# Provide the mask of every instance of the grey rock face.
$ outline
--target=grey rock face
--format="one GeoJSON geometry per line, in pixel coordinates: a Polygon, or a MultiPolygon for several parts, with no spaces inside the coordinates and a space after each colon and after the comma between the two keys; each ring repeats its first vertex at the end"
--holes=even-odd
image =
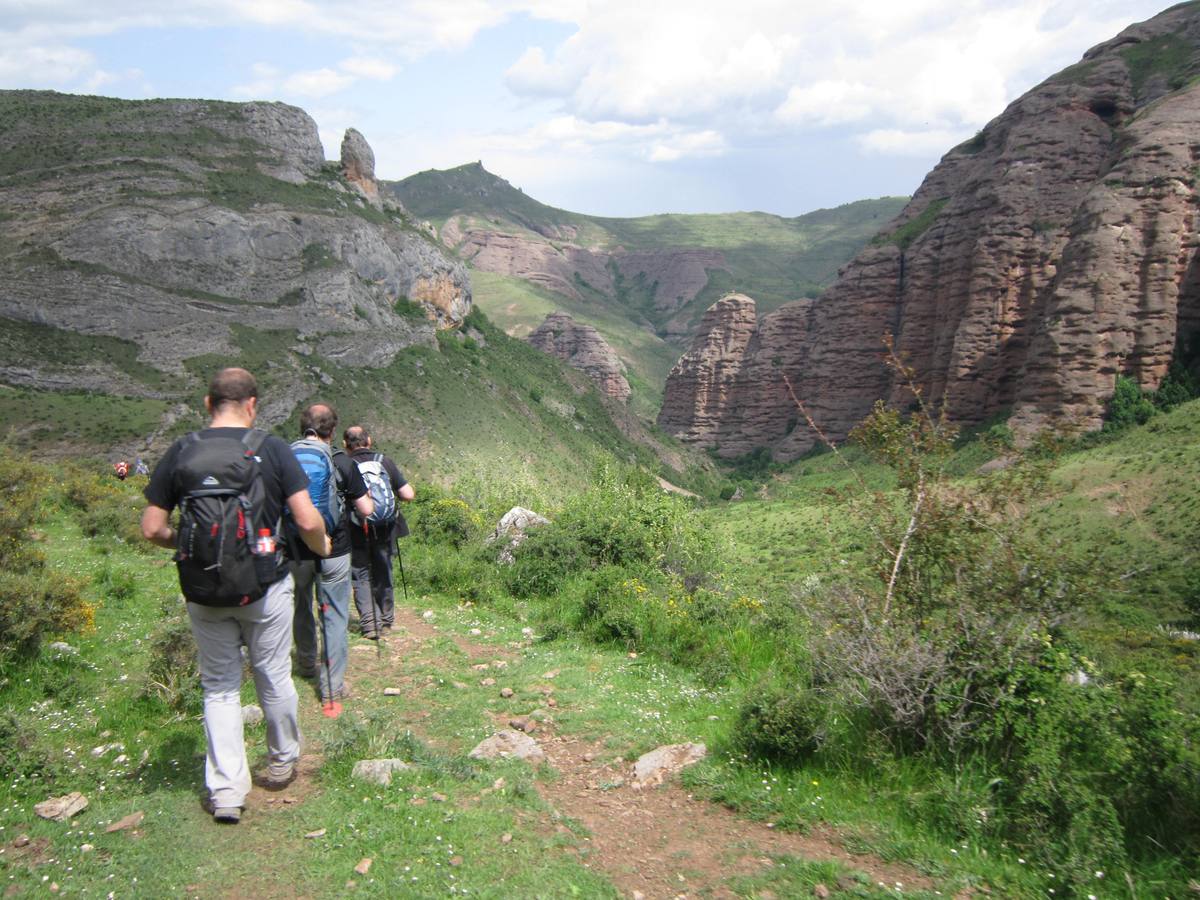
{"type": "MultiPolygon", "coordinates": [[[[168,399],[192,394],[185,360],[205,354],[232,355],[291,331],[296,353],[317,353],[341,363],[364,367],[386,366],[405,346],[436,346],[435,329],[459,324],[472,306],[467,272],[430,240],[407,226],[398,207],[371,205],[325,164],[315,123],[303,110],[277,103],[240,104],[168,100],[137,102],[33,92],[0,92],[0,110],[13,125],[0,133],[0,153],[17,160],[0,184],[0,207],[13,213],[0,220],[0,316],[90,335],[118,337],[138,344],[138,361],[176,377],[160,387],[143,384],[107,360],[5,358],[0,378],[11,383],[46,389],[87,388],[168,399]],[[401,297],[424,305],[428,319],[422,322],[396,313],[401,297]],[[19,152],[30,145],[44,148],[39,159],[19,152]]],[[[272,388],[261,414],[265,426],[284,420],[322,378],[281,349],[272,388]]],[[[372,173],[371,153],[364,141],[354,158],[360,174],[372,173]]]]}
{"type": "Polygon", "coordinates": [[[542,324],[526,339],[536,348],[563,361],[588,375],[599,387],[604,394],[622,403],[627,401],[631,391],[624,374],[625,367],[611,347],[594,327],[576,321],[566,313],[556,312],[548,315],[542,324]]]}

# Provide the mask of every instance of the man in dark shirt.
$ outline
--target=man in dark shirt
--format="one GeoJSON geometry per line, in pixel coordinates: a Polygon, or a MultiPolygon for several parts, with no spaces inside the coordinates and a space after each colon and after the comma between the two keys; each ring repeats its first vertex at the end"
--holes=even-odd
{"type": "MultiPolygon", "coordinates": [[[[246,646],[266,724],[269,767],[264,779],[268,786],[285,786],[294,776],[300,751],[296,692],[290,676],[291,627],[293,614],[293,583],[285,564],[276,568],[276,577],[259,600],[239,606],[207,606],[188,601],[187,608],[197,649],[204,700],[204,722],[207,741],[206,782],[215,821],[236,824],[251,782],[244,744],[240,689],[243,666],[240,647],[246,646]]],[[[264,485],[263,522],[277,522],[285,505],[289,509],[304,544],[316,555],[327,555],[331,548],[320,513],[313,506],[307,490],[307,478],[283,440],[267,435],[254,456],[264,485]]],[[[198,433],[199,439],[224,436],[242,440],[257,417],[257,387],[254,377],[244,369],[228,368],[214,375],[204,402],[211,419],[210,427],[198,433]]],[[[141,521],[142,536],[159,546],[176,550],[176,531],[170,524],[170,514],[181,499],[177,462],[187,437],[176,441],[156,467],[144,494],[148,502],[141,521]]]]}
{"type": "MultiPolygon", "coordinates": [[[[408,535],[407,524],[397,508],[395,519],[387,525],[373,525],[361,517],[358,525],[351,529],[353,590],[363,635],[371,640],[391,631],[394,621],[394,599],[392,562],[397,539],[408,535]]],[[[363,425],[347,428],[343,437],[344,446],[356,463],[379,461],[387,475],[397,502],[414,500],[414,490],[391,459],[374,450],[371,436],[363,425]]]]}
{"type": "MultiPolygon", "coordinates": [[[[323,560],[301,550],[291,568],[296,585],[296,611],[293,629],[299,675],[308,678],[317,676],[323,704],[332,707],[332,700],[345,698],[349,692],[344,679],[348,656],[348,629],[351,588],[350,566],[351,545],[347,527],[347,511],[343,510],[340,521],[335,523],[331,536],[332,550],[323,560]],[[317,665],[317,620],[323,617],[322,634],[326,663],[324,672],[317,665]],[[313,613],[313,595],[314,585],[319,593],[317,601],[323,607],[316,618],[313,613]]],[[[360,516],[368,516],[374,511],[373,503],[357,467],[347,455],[330,447],[338,488],[348,507],[351,503],[360,516]]],[[[302,435],[330,444],[337,425],[337,413],[327,404],[313,404],[302,412],[300,422],[302,435]]]]}

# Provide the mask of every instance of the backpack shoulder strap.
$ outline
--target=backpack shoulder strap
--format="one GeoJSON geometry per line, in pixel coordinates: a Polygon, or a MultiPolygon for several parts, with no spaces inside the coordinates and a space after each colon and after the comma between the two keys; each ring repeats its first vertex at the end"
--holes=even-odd
{"type": "Polygon", "coordinates": [[[267,436],[265,432],[251,427],[245,434],[242,439],[242,443],[246,447],[247,455],[252,456],[256,456],[260,448],[267,436]]]}

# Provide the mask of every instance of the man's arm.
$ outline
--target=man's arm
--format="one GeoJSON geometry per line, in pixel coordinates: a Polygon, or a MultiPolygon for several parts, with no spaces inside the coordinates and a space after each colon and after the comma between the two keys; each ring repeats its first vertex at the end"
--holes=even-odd
{"type": "Polygon", "coordinates": [[[141,531],[144,538],[154,544],[167,549],[175,549],[176,532],[169,526],[169,510],[150,503],[145,509],[141,521],[141,531]]]}
{"type": "Polygon", "coordinates": [[[320,513],[313,504],[307,488],[289,495],[286,501],[301,538],[307,547],[320,557],[326,557],[330,555],[332,548],[329,536],[325,530],[324,521],[320,513]]]}
{"type": "Polygon", "coordinates": [[[374,512],[375,507],[372,499],[369,493],[354,499],[354,507],[359,516],[363,519],[369,518],[374,512]]]}
{"type": "Polygon", "coordinates": [[[410,483],[405,483],[396,494],[399,499],[403,501],[411,501],[415,499],[415,491],[410,483]]]}

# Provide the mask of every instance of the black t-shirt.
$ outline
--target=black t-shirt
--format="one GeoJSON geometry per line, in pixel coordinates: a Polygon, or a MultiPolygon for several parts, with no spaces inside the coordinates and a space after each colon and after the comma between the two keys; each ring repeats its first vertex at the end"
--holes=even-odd
{"type": "MultiPolygon", "coordinates": [[[[381,462],[383,468],[387,473],[396,499],[397,509],[396,519],[390,534],[382,535],[386,539],[390,539],[408,536],[409,532],[403,516],[400,512],[400,490],[408,483],[394,462],[383,454],[369,448],[361,448],[352,452],[351,457],[356,463],[372,461],[378,458],[381,462]]],[[[366,538],[362,528],[353,529],[354,543],[358,545],[365,543],[366,538]]],[[[382,536],[375,533],[373,536],[377,539],[382,536]]]]}
{"type": "MultiPolygon", "coordinates": [[[[288,496],[307,489],[308,478],[292,453],[288,444],[278,437],[268,435],[263,441],[256,458],[261,470],[264,488],[264,521],[278,522],[288,496]]],[[[149,503],[168,511],[173,510],[181,498],[176,476],[177,460],[186,437],[177,440],[157,464],[143,493],[149,503]]],[[[231,437],[240,441],[249,429],[237,427],[204,428],[200,433],[201,438],[217,436],[231,437]]]]}

